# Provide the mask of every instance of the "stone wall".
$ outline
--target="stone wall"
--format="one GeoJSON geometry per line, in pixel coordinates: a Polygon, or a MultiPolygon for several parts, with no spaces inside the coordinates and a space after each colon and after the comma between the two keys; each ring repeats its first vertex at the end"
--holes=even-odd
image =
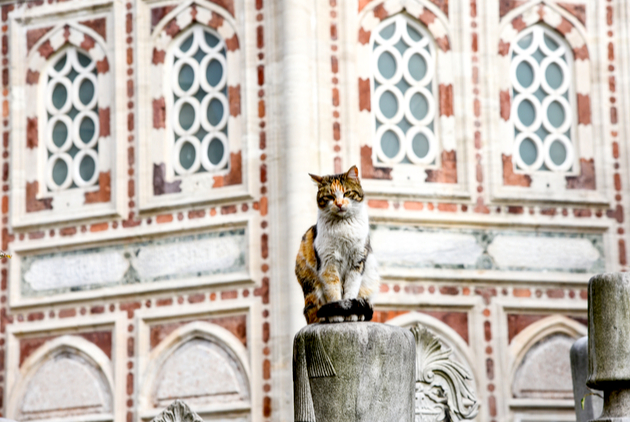
{"type": "MultiPolygon", "coordinates": [[[[572,420],[568,344],[586,333],[586,285],[592,273],[626,270],[628,151],[623,139],[628,138],[628,2],[617,0],[515,1],[493,0],[334,0],[310,2],[299,0],[124,0],[39,0],[1,3],[2,144],[2,250],[13,254],[0,265],[0,416],[21,420],[77,415],[128,422],[152,419],[170,401],[181,398],[205,419],[277,421],[292,419],[291,343],[302,324],[302,294],[292,272],[299,239],[316,218],[315,190],[306,173],[329,174],[358,164],[367,196],[374,247],[383,281],[375,301],[375,321],[408,327],[419,322],[429,327],[473,375],[480,421],[572,420]],[[547,170],[519,161],[517,95],[510,69],[513,47],[535,26],[562,45],[571,82],[566,94],[571,159],[547,170]],[[377,135],[377,108],[374,39],[391,21],[409,25],[428,39],[426,54],[436,67],[422,90],[433,110],[429,123],[417,122],[430,147],[424,158],[417,150],[387,158],[377,135]],[[68,50],[86,56],[99,92],[93,109],[95,165],[89,185],[73,173],[70,187],[57,189],[47,162],[62,154],[46,100],[65,65],[60,62],[68,50]],[[189,94],[171,92],[178,52],[197,27],[216,38],[222,49],[211,53],[226,76],[219,90],[202,82],[223,109],[220,125],[199,114],[200,131],[191,136],[176,120],[176,102],[189,94]],[[191,161],[189,169],[175,163],[217,138],[219,162],[191,161]],[[187,358],[207,371],[190,372],[178,362],[187,358]],[[51,387],[51,373],[61,373],[65,382],[51,387]],[[208,127],[223,127],[204,143],[208,127]],[[534,370],[547,375],[532,380],[534,370]]],[[[191,48],[212,49],[199,38],[191,48]]]]}

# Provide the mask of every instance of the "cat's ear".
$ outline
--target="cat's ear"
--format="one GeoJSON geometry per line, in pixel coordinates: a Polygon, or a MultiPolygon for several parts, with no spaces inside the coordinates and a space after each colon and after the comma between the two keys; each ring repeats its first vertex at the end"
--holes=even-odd
{"type": "Polygon", "coordinates": [[[346,176],[351,180],[357,181],[359,180],[359,176],[357,167],[354,165],[346,172],[346,176]]]}
{"type": "Polygon", "coordinates": [[[322,176],[319,176],[312,174],[309,173],[309,175],[315,183],[320,184],[322,182],[323,178],[322,176]]]}

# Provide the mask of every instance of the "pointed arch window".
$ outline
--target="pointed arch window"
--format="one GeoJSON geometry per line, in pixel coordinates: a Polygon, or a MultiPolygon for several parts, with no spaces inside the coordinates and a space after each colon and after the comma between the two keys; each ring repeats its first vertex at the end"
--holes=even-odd
{"type": "Polygon", "coordinates": [[[437,111],[436,96],[437,89],[435,74],[436,55],[434,41],[429,32],[419,23],[402,13],[384,21],[374,30],[372,40],[372,97],[372,105],[375,135],[374,142],[374,161],[377,165],[410,164],[430,165],[435,164],[439,151],[436,120],[437,111]]]}
{"type": "Polygon", "coordinates": [[[510,56],[510,78],[512,89],[511,122],[513,123],[515,140],[513,153],[516,169],[529,173],[541,171],[563,173],[571,171],[575,166],[578,155],[575,148],[573,128],[575,102],[573,98],[572,52],[565,40],[543,24],[537,24],[523,31],[512,45],[510,56]]]}
{"type": "Polygon", "coordinates": [[[46,72],[44,101],[46,116],[45,147],[42,151],[45,155],[44,178],[47,190],[53,192],[76,188],[86,188],[98,185],[99,171],[99,123],[98,88],[96,64],[89,54],[73,46],[68,46],[52,58],[46,72]]]}
{"type": "Polygon", "coordinates": [[[170,100],[172,107],[171,117],[172,153],[172,165],[176,175],[187,175],[203,172],[217,172],[227,169],[229,159],[228,130],[229,104],[227,84],[226,42],[215,29],[196,25],[176,39],[170,51],[171,78],[169,82],[172,93],[170,100]]]}

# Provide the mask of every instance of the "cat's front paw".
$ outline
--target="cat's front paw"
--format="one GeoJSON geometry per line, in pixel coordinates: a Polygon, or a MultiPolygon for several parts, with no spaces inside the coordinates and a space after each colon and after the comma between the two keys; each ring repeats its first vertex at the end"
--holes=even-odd
{"type": "Polygon", "coordinates": [[[344,321],[344,317],[342,316],[330,316],[325,318],[328,323],[339,323],[344,321]]]}
{"type": "Polygon", "coordinates": [[[348,322],[355,322],[359,321],[359,316],[354,314],[353,315],[349,315],[345,317],[345,321],[348,322]]]}

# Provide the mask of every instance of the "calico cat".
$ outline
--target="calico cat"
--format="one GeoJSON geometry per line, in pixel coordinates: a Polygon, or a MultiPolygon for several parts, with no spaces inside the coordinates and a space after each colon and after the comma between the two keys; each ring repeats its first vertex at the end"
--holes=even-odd
{"type": "Polygon", "coordinates": [[[369,300],[379,284],[376,261],[371,253],[368,216],[363,193],[356,166],[352,166],[346,173],[326,176],[309,175],[318,185],[317,199],[318,211],[317,223],[306,231],[302,239],[296,260],[295,273],[302,287],[305,300],[304,314],[308,324],[323,321],[331,322],[352,321],[371,319],[372,309],[369,300]]]}

